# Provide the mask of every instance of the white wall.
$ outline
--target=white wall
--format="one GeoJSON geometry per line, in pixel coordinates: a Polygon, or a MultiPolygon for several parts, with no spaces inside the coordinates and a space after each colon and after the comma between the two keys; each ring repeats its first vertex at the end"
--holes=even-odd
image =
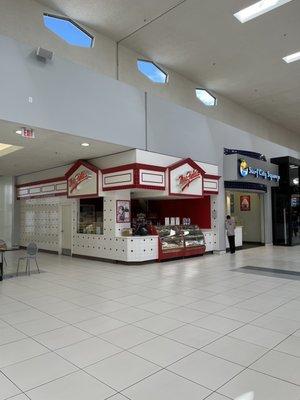
{"type": "MultiPolygon", "coordinates": [[[[218,106],[212,109],[204,107],[195,97],[194,88],[199,85],[172,71],[168,71],[170,75],[169,83],[165,86],[154,85],[138,72],[136,68],[136,58],[142,56],[127,48],[119,45],[119,76],[120,80],[137,87],[141,90],[153,94],[170,101],[216,119],[241,130],[283,145],[300,149],[300,143],[299,136],[249,111],[225,98],[218,96],[218,106]]],[[[43,26],[42,16],[43,12],[53,12],[33,0],[0,0],[0,34],[7,35],[27,44],[33,48],[40,46],[47,48],[55,52],[55,64],[61,57],[90,68],[97,72],[115,78],[117,74],[117,65],[116,42],[86,27],[95,37],[95,46],[91,49],[84,49],[67,45],[43,26]]],[[[91,101],[96,101],[94,95],[91,101]]],[[[74,83],[74,77],[70,76],[74,83]]],[[[83,90],[80,86],[77,90],[83,90]]],[[[71,131],[68,133],[76,133],[71,131]]]]}
{"type": "Polygon", "coordinates": [[[54,12],[33,0],[0,0],[0,34],[9,36],[21,42],[26,43],[33,47],[41,46],[55,52],[56,55],[73,61],[80,64],[91,68],[96,71],[112,77],[116,77],[116,43],[112,40],[89,29],[87,30],[96,37],[93,49],[85,49],[69,45],[60,39],[60,38],[44,27],[42,16],[44,12],[54,12]]]}
{"type": "Polygon", "coordinates": [[[17,122],[21,124],[72,134],[118,144],[123,144],[129,147],[145,148],[145,96],[143,92],[129,85],[93,71],[63,58],[56,57],[54,61],[46,64],[39,62],[33,54],[33,50],[30,46],[18,43],[16,40],[0,35],[0,51],[2,56],[0,66],[1,87],[0,96],[0,119],[17,122]],[[33,102],[27,100],[32,96],[33,102]]]}
{"type": "Polygon", "coordinates": [[[164,86],[151,83],[148,79],[139,73],[136,67],[136,59],[144,56],[124,47],[119,46],[119,78],[122,80],[140,88],[148,93],[190,109],[197,112],[241,130],[283,145],[300,150],[300,142],[299,135],[273,123],[224,97],[217,94],[218,102],[217,107],[209,108],[200,103],[196,97],[194,89],[200,86],[199,82],[194,82],[171,70],[164,68],[169,74],[169,80],[168,84],[164,86]]]}
{"type": "Polygon", "coordinates": [[[7,176],[0,176],[0,239],[5,241],[8,247],[12,247],[15,243],[13,238],[14,230],[14,212],[13,214],[14,207],[14,178],[7,176]]]}

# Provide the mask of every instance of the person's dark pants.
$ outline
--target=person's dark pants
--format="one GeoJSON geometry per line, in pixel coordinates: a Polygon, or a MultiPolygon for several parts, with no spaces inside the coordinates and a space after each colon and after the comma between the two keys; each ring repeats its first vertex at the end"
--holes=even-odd
{"type": "Polygon", "coordinates": [[[234,254],[235,252],[235,237],[233,234],[232,236],[228,236],[228,238],[230,249],[231,254],[234,254]]]}

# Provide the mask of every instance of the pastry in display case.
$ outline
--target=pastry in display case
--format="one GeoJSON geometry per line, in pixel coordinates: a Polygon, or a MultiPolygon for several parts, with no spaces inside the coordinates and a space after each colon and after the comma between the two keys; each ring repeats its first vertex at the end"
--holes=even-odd
{"type": "Polygon", "coordinates": [[[180,230],[179,227],[175,226],[163,226],[161,227],[157,227],[158,234],[159,236],[162,249],[165,252],[170,252],[181,250],[185,249],[184,248],[184,243],[182,235],[180,230]]]}
{"type": "Polygon", "coordinates": [[[204,235],[200,229],[197,225],[170,225],[168,226],[160,226],[156,227],[157,234],[159,238],[159,260],[196,255],[202,255],[205,251],[205,244],[204,235]]]}
{"type": "Polygon", "coordinates": [[[182,227],[183,234],[185,243],[185,247],[187,247],[204,246],[205,244],[204,235],[200,229],[197,225],[189,225],[191,226],[186,226],[182,227]]]}

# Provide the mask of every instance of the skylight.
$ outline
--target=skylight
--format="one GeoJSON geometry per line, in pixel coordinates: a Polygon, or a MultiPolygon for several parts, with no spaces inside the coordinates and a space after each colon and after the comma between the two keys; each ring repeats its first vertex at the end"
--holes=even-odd
{"type": "Polygon", "coordinates": [[[150,80],[155,83],[163,84],[167,83],[168,78],[168,74],[165,72],[154,63],[150,61],[144,60],[137,60],[137,66],[138,70],[150,80]]]}
{"type": "Polygon", "coordinates": [[[283,57],[283,60],[287,63],[291,63],[297,61],[299,61],[300,59],[300,52],[296,52],[296,53],[288,55],[289,56],[283,57]]]}
{"type": "Polygon", "coordinates": [[[209,107],[212,107],[217,105],[217,99],[205,89],[199,88],[197,89],[196,90],[196,95],[199,100],[205,105],[209,107]]]}
{"type": "Polygon", "coordinates": [[[244,23],[249,21],[272,10],[285,4],[293,0],[261,0],[248,7],[243,9],[233,15],[242,23],[244,23]]]}
{"type": "Polygon", "coordinates": [[[93,46],[94,37],[91,35],[76,23],[70,19],[53,15],[48,14],[44,14],[43,17],[45,26],[54,33],[69,44],[75,46],[89,48],[93,46]]]}

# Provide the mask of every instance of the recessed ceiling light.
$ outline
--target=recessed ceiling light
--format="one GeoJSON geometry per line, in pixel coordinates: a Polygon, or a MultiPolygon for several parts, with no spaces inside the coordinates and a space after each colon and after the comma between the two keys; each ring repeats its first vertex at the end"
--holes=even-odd
{"type": "Polygon", "coordinates": [[[299,61],[300,59],[300,52],[296,52],[296,53],[288,55],[289,56],[283,57],[283,60],[287,63],[291,63],[297,61],[299,61]]]}
{"type": "Polygon", "coordinates": [[[283,5],[293,0],[261,0],[248,7],[243,9],[233,15],[242,23],[244,23],[249,21],[274,9],[283,5]]]}
{"type": "Polygon", "coordinates": [[[205,89],[199,88],[197,89],[196,90],[196,95],[197,97],[201,102],[207,106],[212,107],[217,105],[217,99],[205,89]]]}
{"type": "Polygon", "coordinates": [[[22,130],[16,130],[16,134],[22,135],[20,134],[22,134],[22,130]]]}
{"type": "Polygon", "coordinates": [[[91,144],[84,142],[86,143],[81,143],[81,146],[85,147],[89,147],[90,145],[91,144]]]}

